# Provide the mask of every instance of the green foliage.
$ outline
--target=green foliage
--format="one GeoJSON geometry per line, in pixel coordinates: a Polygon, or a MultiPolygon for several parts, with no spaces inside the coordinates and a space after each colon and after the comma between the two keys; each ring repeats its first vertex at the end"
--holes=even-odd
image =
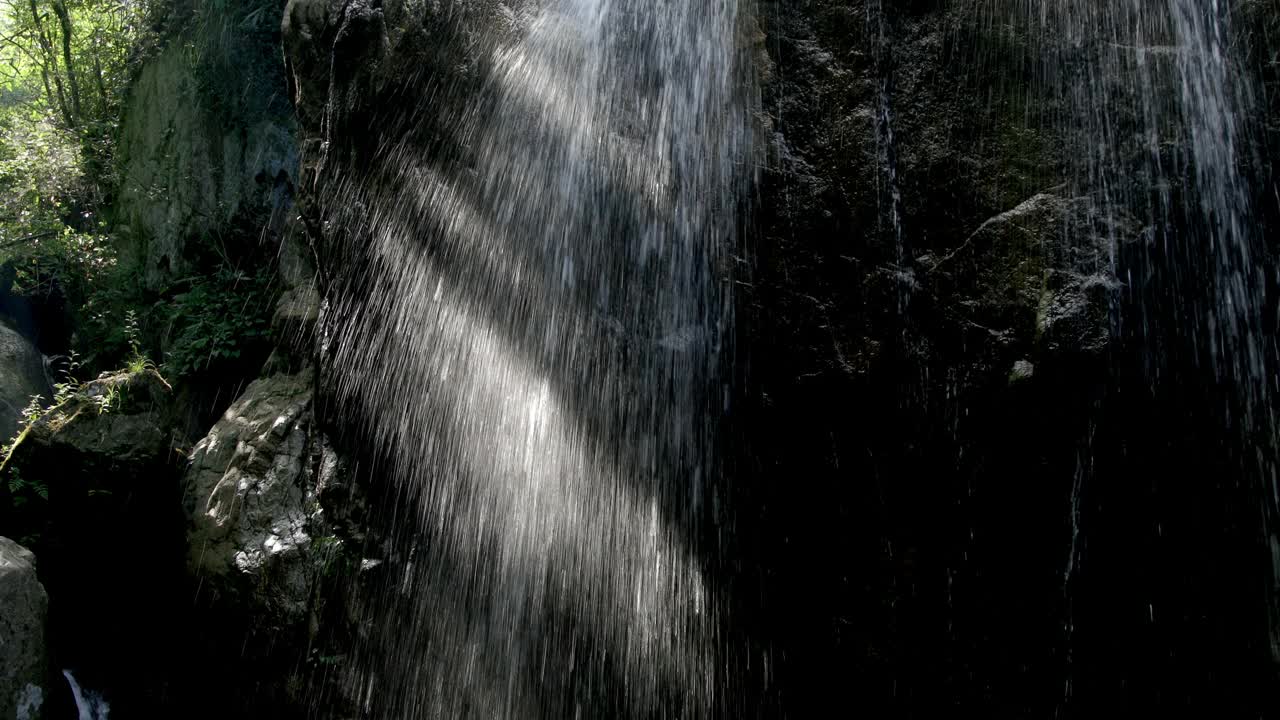
{"type": "MultiPolygon", "coordinates": [[[[238,370],[253,360],[266,343],[274,297],[266,269],[254,274],[235,267],[224,247],[218,258],[192,260],[200,273],[156,294],[130,276],[139,270],[118,262],[105,216],[120,181],[113,155],[127,88],[143,60],[158,49],[162,36],[185,51],[203,103],[231,118],[253,111],[245,103],[289,103],[281,94],[255,90],[260,84],[279,85],[279,57],[261,37],[278,34],[279,0],[210,0],[197,3],[165,0],[0,0],[0,282],[12,278],[10,292],[25,297],[42,297],[68,308],[88,374],[123,366],[132,373],[156,368],[146,349],[163,351],[165,370],[177,379],[238,370]]],[[[64,398],[78,388],[71,377],[57,387],[64,398]]]]}
{"type": "Polygon", "coordinates": [[[102,395],[93,396],[91,399],[95,405],[99,415],[108,413],[116,409],[120,406],[121,396],[121,391],[117,385],[106,385],[102,395]]]}
{"type": "Polygon", "coordinates": [[[49,498],[49,492],[46,484],[37,480],[26,480],[18,468],[13,467],[8,469],[7,485],[11,498],[12,506],[16,509],[21,509],[29,504],[36,502],[47,502],[49,498]]]}
{"type": "Polygon", "coordinates": [[[78,354],[73,350],[68,359],[65,375],[62,381],[54,384],[54,395],[53,406],[58,406],[66,403],[80,387],[80,383],[74,377],[80,366],[78,354]]]}
{"type": "Polygon", "coordinates": [[[342,654],[328,654],[322,653],[319,649],[313,648],[308,655],[307,662],[308,666],[313,668],[320,667],[333,667],[338,666],[344,663],[346,659],[346,655],[342,654]]]}
{"type": "Polygon", "coordinates": [[[278,35],[281,4],[276,0],[207,0],[199,4],[184,46],[188,64],[196,81],[198,91],[211,111],[226,119],[249,117],[268,111],[274,104],[276,111],[287,113],[292,111],[287,97],[270,89],[280,85],[282,68],[272,42],[263,40],[278,35]]]}
{"type": "Polygon", "coordinates": [[[174,319],[175,332],[167,350],[165,363],[166,373],[180,379],[215,372],[228,366],[237,364],[246,353],[266,342],[270,335],[270,314],[276,298],[271,276],[265,268],[253,275],[225,264],[209,275],[193,277],[179,282],[188,289],[175,295],[163,310],[174,319]]]}
{"type": "Polygon", "coordinates": [[[0,5],[5,31],[0,48],[1,76],[9,95],[29,99],[37,96],[63,126],[82,130],[86,138],[108,141],[128,84],[135,47],[148,33],[147,18],[153,4],[126,0],[4,0],[0,5]]]}
{"type": "Polygon", "coordinates": [[[29,297],[49,297],[60,293],[75,304],[86,304],[103,289],[113,276],[116,265],[115,251],[105,234],[76,232],[71,226],[49,223],[53,227],[28,233],[7,246],[0,245],[0,260],[14,269],[13,293],[29,297]]]}
{"type": "Polygon", "coordinates": [[[80,387],[80,383],[73,378],[67,378],[67,379],[54,385],[55,392],[53,406],[61,405],[70,399],[80,387]]]}
{"type": "MultiPolygon", "coordinates": [[[[83,356],[77,359],[91,377],[102,371],[116,369],[130,364],[130,360],[138,356],[128,336],[130,325],[129,309],[143,304],[144,300],[140,293],[138,284],[126,268],[116,265],[97,278],[77,309],[76,320],[78,339],[77,345],[83,356]]],[[[140,316],[135,312],[133,330],[138,332],[138,345],[145,345],[140,316]]]]}
{"type": "MultiPolygon", "coordinates": [[[[0,0],[0,292],[24,297],[56,311],[65,308],[83,357],[72,351],[67,373],[55,384],[51,407],[67,405],[109,413],[121,405],[121,390],[108,383],[90,396],[78,380],[83,363],[89,375],[124,362],[132,372],[155,367],[145,353],[142,317],[124,309],[141,301],[137,288],[117,262],[113,240],[104,218],[119,180],[114,157],[121,116],[129,85],[145,55],[157,45],[154,18],[168,12],[169,0],[0,0]]],[[[14,465],[13,449],[50,410],[36,397],[24,413],[19,434],[1,449],[0,497],[9,501],[0,511],[19,533],[37,537],[47,512],[48,488],[35,479],[35,470],[14,465]]],[[[90,496],[105,492],[89,489],[90,496]]]]}
{"type": "Polygon", "coordinates": [[[20,420],[21,424],[25,427],[30,425],[39,419],[43,413],[43,395],[32,395],[28,404],[21,413],[20,420]]]}
{"type": "Polygon", "coordinates": [[[142,333],[137,312],[132,309],[126,310],[123,332],[129,351],[125,368],[130,373],[137,373],[149,370],[155,370],[156,366],[146,355],[143,349],[142,333]]]}
{"type": "Polygon", "coordinates": [[[113,335],[120,322],[121,283],[114,247],[101,213],[118,184],[113,156],[123,102],[138,59],[137,48],[154,35],[145,21],[157,3],[132,0],[0,0],[0,266],[8,268],[4,290],[20,296],[50,300],[70,309],[92,351],[85,360],[94,362],[119,353],[118,345],[95,342],[113,335]]]}

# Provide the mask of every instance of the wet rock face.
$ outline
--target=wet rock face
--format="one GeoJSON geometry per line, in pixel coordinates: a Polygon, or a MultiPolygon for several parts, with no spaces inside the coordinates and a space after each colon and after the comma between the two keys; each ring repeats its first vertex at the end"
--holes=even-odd
{"type": "MultiPolygon", "coordinates": [[[[813,2],[758,2],[764,162],[737,284],[739,372],[732,409],[737,435],[729,450],[736,479],[729,555],[762,573],[736,579],[734,618],[759,632],[753,639],[776,649],[766,677],[755,678],[764,715],[818,716],[856,696],[870,714],[943,695],[941,673],[969,671],[936,659],[958,651],[936,635],[936,619],[967,612],[984,618],[1006,613],[1052,633],[1061,596],[1057,567],[1027,575],[1023,561],[1038,553],[1057,558],[1067,516],[1057,508],[1070,489],[1081,425],[1102,380],[1099,360],[1112,345],[1109,305],[1116,288],[1104,249],[1134,228],[1110,226],[1099,208],[1061,187],[1065,170],[1046,116],[1054,109],[1019,92],[1030,80],[1014,62],[999,72],[978,72],[972,22],[938,3],[813,2]],[[1007,599],[1031,593],[1041,603],[1028,611],[1007,599]],[[951,607],[948,577],[970,590],[951,607]],[[969,535],[969,521],[989,529],[979,540],[969,535]],[[1003,508],[1021,503],[1027,513],[1008,515],[1003,508]]],[[[527,14],[514,3],[422,4],[292,0],[284,24],[286,54],[305,139],[303,216],[322,271],[341,266],[340,253],[361,247],[362,181],[375,185],[396,172],[397,153],[465,168],[468,139],[451,136],[463,96],[485,76],[486,43],[501,42],[502,33],[477,31],[498,22],[518,34],[527,14]]],[[[1043,646],[1032,631],[989,640],[982,620],[960,629],[956,644],[997,643],[988,675],[1003,683],[1019,677],[1009,660],[1043,646]]]]}
{"type": "MultiPolygon", "coordinates": [[[[1152,528],[1159,495],[1132,479],[1186,474],[1173,463],[1145,469],[1127,442],[1157,458],[1168,443],[1194,443],[1195,433],[1132,440],[1129,432],[1185,407],[1141,402],[1133,392],[1117,398],[1115,355],[1126,351],[1122,296],[1132,288],[1117,266],[1149,243],[1150,229],[1072,178],[1072,153],[1088,153],[1060,125],[1066,110],[1039,73],[1038,41],[984,15],[985,3],[760,0],[757,4],[764,154],[737,291],[738,362],[733,404],[734,527],[728,553],[755,575],[737,579],[733,613],[774,656],[757,681],[764,715],[819,716],[853,698],[875,717],[934,717],[965,707],[991,717],[1047,717],[1058,711],[1066,678],[1079,671],[1082,688],[1133,679],[1119,657],[1153,669],[1173,654],[1124,654],[1109,635],[1122,632],[1129,648],[1150,646],[1142,623],[1111,620],[1110,587],[1126,587],[1128,605],[1161,582],[1133,580],[1148,561],[1118,520],[1094,536],[1119,554],[1089,559],[1089,588],[1069,599],[1065,586],[1080,502],[1125,507],[1152,528]],[[1098,488],[1082,502],[1078,479],[1087,474],[1098,488]],[[1067,637],[1072,612],[1091,631],[1067,637]]],[[[413,145],[413,156],[467,165],[467,139],[451,136],[460,97],[482,80],[489,43],[522,30],[529,8],[517,2],[433,3],[291,0],[283,26],[290,81],[304,134],[308,235],[325,271],[343,250],[361,246],[361,181],[377,184],[397,144],[413,145]]],[[[1268,89],[1277,86],[1272,41],[1257,42],[1268,89]]],[[[1147,195],[1151,179],[1134,173],[1132,195],[1147,195]]],[[[1184,577],[1171,555],[1163,577],[1184,577]]],[[[1206,478],[1222,470],[1207,462],[1195,465],[1206,478]]],[[[1206,607],[1188,600],[1187,619],[1206,607]]],[[[1247,3],[1247,13],[1263,13],[1265,3],[1247,3]]],[[[1145,618],[1145,601],[1127,617],[1145,618]]]]}
{"type": "Polygon", "coordinates": [[[123,179],[117,203],[117,227],[122,236],[124,258],[138,266],[149,289],[161,290],[198,267],[217,243],[227,255],[247,254],[257,249],[264,232],[279,233],[288,215],[298,164],[293,114],[284,91],[285,83],[279,57],[279,17],[282,1],[254,0],[218,7],[197,3],[194,17],[174,24],[189,29],[168,40],[167,46],[145,64],[133,86],[122,124],[119,152],[123,179]]]}
{"type": "MultiPolygon", "coordinates": [[[[1108,169],[1124,187],[1108,199],[1074,170],[1098,148],[1087,127],[1070,127],[1070,99],[1043,48],[1057,39],[1033,36],[984,12],[998,6],[1022,16],[1022,3],[760,2],[768,63],[762,73],[765,122],[772,138],[761,178],[753,245],[754,276],[739,288],[739,499],[738,532],[746,565],[762,567],[759,592],[739,608],[787,658],[771,669],[773,701],[795,716],[813,715],[851,695],[876,718],[938,716],[967,707],[986,717],[1041,716],[1106,709],[1119,695],[1148,707],[1267,708],[1261,599],[1247,610],[1175,590],[1169,576],[1242,589],[1259,570],[1222,569],[1223,558],[1264,556],[1250,530],[1259,504],[1237,489],[1209,483],[1169,490],[1163,477],[1234,477],[1211,412],[1212,401],[1166,380],[1154,398],[1144,342],[1177,352],[1177,297],[1144,275],[1178,273],[1140,205],[1161,191],[1151,176],[1119,166],[1108,169]],[[1157,595],[1184,624],[1132,625],[1157,595]],[[1229,684],[1212,657],[1240,658],[1229,684]],[[1186,447],[1212,447],[1218,458],[1198,457],[1186,447]]],[[[1274,87],[1273,19],[1258,20],[1261,4],[1241,3],[1235,21],[1248,26],[1266,87],[1274,87]]],[[[1129,105],[1119,102],[1109,117],[1126,143],[1143,145],[1129,105]]],[[[1132,79],[1100,77],[1093,97],[1133,97],[1132,79]]],[[[1080,67],[1090,67],[1089,47],[1059,51],[1080,67]]],[[[1135,169],[1151,158],[1148,147],[1132,152],[1135,169]]],[[[1161,231],[1196,238],[1177,226],[1161,231]]],[[[1256,149],[1242,163],[1268,156],[1256,149]]]]}
{"type": "MultiPolygon", "coordinates": [[[[307,138],[322,133],[344,145],[360,142],[363,136],[390,135],[396,129],[386,124],[405,111],[404,105],[379,105],[377,99],[394,96],[412,88],[443,87],[474,82],[492,44],[516,35],[529,21],[533,0],[486,0],[457,4],[407,2],[403,0],[341,2],[337,0],[288,0],[282,28],[294,99],[307,138]],[[347,135],[341,129],[349,125],[360,130],[347,135]],[[380,122],[363,125],[370,118],[380,122]]],[[[449,110],[437,107],[432,112],[449,110]]],[[[415,114],[419,120],[429,117],[415,114]]]]}
{"type": "MultiPolygon", "coordinates": [[[[820,713],[835,686],[853,690],[870,713],[885,718],[932,713],[934,698],[964,697],[966,673],[978,674],[998,692],[1021,675],[1004,658],[1047,654],[1041,677],[1050,682],[1061,590],[1053,563],[1034,558],[1062,556],[1077,449],[1108,378],[1106,358],[1115,347],[1113,246],[1140,238],[1142,228],[1124,213],[1069,190],[1052,98],[1036,97],[1017,42],[992,41],[959,4],[818,1],[804,4],[761,2],[759,15],[768,62],[762,74],[763,112],[772,137],[760,186],[751,282],[739,289],[738,461],[742,466],[740,507],[763,507],[761,515],[738,513],[742,553],[763,568],[762,605],[746,602],[740,613],[761,618],[762,635],[788,648],[776,670],[773,701],[796,716],[820,713]]],[[[1048,694],[1020,707],[1022,713],[1043,713],[1048,694]]]]}
{"type": "Polygon", "coordinates": [[[773,327],[810,351],[790,359],[793,375],[845,374],[850,381],[869,370],[907,323],[906,310],[915,306],[917,315],[934,311],[933,291],[915,259],[944,256],[962,245],[984,223],[1062,182],[1063,166],[1053,150],[1056,138],[1043,119],[1053,111],[1009,90],[1024,81],[1016,64],[997,74],[974,71],[977,42],[963,12],[942,10],[927,2],[881,10],[878,3],[818,2],[799,7],[784,3],[762,3],[758,13],[768,60],[762,72],[763,111],[770,133],[769,160],[761,174],[759,225],[749,249],[754,254],[756,278],[742,297],[752,319],[759,312],[759,325],[744,332],[770,334],[773,327]]]}
{"type": "Polygon", "coordinates": [[[466,167],[474,152],[471,138],[459,137],[460,119],[486,75],[494,47],[517,36],[527,26],[535,3],[531,0],[486,0],[464,3],[420,3],[403,0],[339,2],[335,0],[289,0],[282,26],[289,85],[300,125],[303,188],[298,201],[307,239],[319,262],[321,277],[327,281],[339,274],[347,253],[359,249],[369,187],[395,177],[405,156],[430,158],[434,168],[447,174],[466,167]]]}
{"type": "Polygon", "coordinates": [[[7,720],[40,720],[47,693],[47,660],[45,630],[48,607],[47,595],[36,574],[35,557],[30,551],[7,538],[0,537],[0,718],[7,720]]]}
{"type": "Polygon", "coordinates": [[[48,400],[50,396],[42,356],[32,343],[4,322],[0,320],[0,438],[11,439],[18,429],[20,415],[34,395],[40,395],[48,400]]]}
{"type": "MultiPolygon", "coordinates": [[[[190,521],[188,566],[193,576],[201,580],[202,592],[240,596],[237,601],[284,622],[296,622],[305,614],[311,588],[312,519],[320,512],[313,483],[315,455],[324,449],[311,447],[313,438],[311,378],[309,374],[265,377],[251,384],[194,450],[185,481],[185,503],[190,521]]],[[[210,600],[216,604],[224,600],[216,596],[210,600]]]]}
{"type": "Polygon", "coordinates": [[[364,522],[361,497],[343,460],[323,435],[315,417],[313,401],[314,372],[268,375],[251,384],[193,450],[184,481],[184,503],[188,519],[188,572],[196,592],[206,650],[227,662],[225,669],[248,693],[242,701],[247,712],[271,707],[287,715],[304,711],[313,694],[326,692],[325,679],[307,680],[322,658],[331,672],[334,660],[325,655],[325,638],[343,634],[354,610],[337,576],[359,573],[353,558],[364,522]]]}
{"type": "Polygon", "coordinates": [[[974,332],[979,335],[970,342],[976,348],[989,339],[997,349],[1041,361],[1054,356],[1090,355],[1096,358],[1106,351],[1112,338],[1111,314],[1120,284],[1113,274],[1115,238],[1134,240],[1140,235],[1135,222],[1122,220],[1126,215],[1117,208],[1100,209],[1088,198],[1068,199],[1041,193],[1014,208],[982,223],[960,246],[941,256],[925,255],[916,258],[918,286],[931,288],[940,305],[947,307],[959,333],[974,332]]]}
{"type": "MultiPolygon", "coordinates": [[[[1258,72],[1261,92],[1267,100],[1265,116],[1254,120],[1259,123],[1266,142],[1270,147],[1280,147],[1280,13],[1276,12],[1273,2],[1244,3],[1242,13],[1238,21],[1249,30],[1244,34],[1247,57],[1245,67],[1258,72]]],[[[1280,203],[1272,204],[1260,201],[1272,238],[1277,235],[1276,228],[1280,228],[1280,203]]],[[[1273,187],[1280,183],[1280,163],[1273,157],[1264,158],[1265,167],[1259,172],[1270,179],[1273,187]]]]}

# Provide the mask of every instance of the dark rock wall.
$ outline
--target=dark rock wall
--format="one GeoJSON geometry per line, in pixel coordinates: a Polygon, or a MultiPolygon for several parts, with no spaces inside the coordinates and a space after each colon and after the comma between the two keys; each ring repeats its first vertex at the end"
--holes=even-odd
{"type": "Polygon", "coordinates": [[[1257,521],[1262,497],[1212,407],[1213,390],[1195,389],[1191,367],[1153,393],[1137,308],[1165,317],[1163,329],[1173,332],[1170,267],[1153,265],[1139,240],[1150,232],[1141,204],[1112,206],[1077,172],[1076,157],[1093,149],[1062,129],[1071,109],[1033,43],[1011,26],[987,22],[976,3],[868,3],[816,1],[758,6],[770,61],[762,102],[774,134],[760,189],[753,276],[740,294],[739,506],[744,586],[740,612],[775,659],[767,681],[770,705],[795,718],[851,702],[873,717],[937,717],[961,708],[986,717],[1089,717],[1117,704],[1145,709],[1187,707],[1238,718],[1276,711],[1267,690],[1276,675],[1267,651],[1267,557],[1257,521]],[[1115,278],[1108,268],[1111,247],[1120,254],[1115,278]],[[1158,276],[1137,283],[1128,273],[1158,276]]]}
{"type": "Polygon", "coordinates": [[[283,0],[242,0],[228,3],[177,2],[171,9],[159,52],[145,62],[132,84],[123,119],[118,154],[120,178],[113,221],[121,240],[122,256],[148,290],[159,291],[207,266],[212,258],[257,259],[263,240],[278,241],[291,202],[298,162],[294,120],[280,61],[279,21],[283,0]]]}
{"type": "MultiPolygon", "coordinates": [[[[930,715],[971,693],[998,697],[1024,711],[1045,710],[1015,696],[1047,697],[1057,669],[1044,650],[1058,645],[1062,599],[1059,584],[1066,557],[1066,511],[1084,407],[1099,378],[1086,368],[1056,383],[1054,369],[1032,354],[1034,342],[1026,319],[985,301],[974,273],[948,285],[916,256],[948,257],[988,220],[1055,184],[1050,138],[1003,102],[1003,79],[974,72],[953,16],[939,10],[886,12],[856,2],[762,3],[759,12],[773,69],[764,89],[764,108],[773,123],[775,157],[763,174],[751,286],[739,296],[743,389],[739,413],[748,497],[739,503],[743,537],[757,538],[743,565],[760,567],[761,608],[749,593],[740,614],[757,614],[776,657],[775,702],[792,717],[808,717],[846,692],[874,714],[930,715]],[[1037,374],[1019,387],[1009,383],[1016,360],[1034,361],[1037,374]]],[[[1005,248],[1010,266],[1037,251],[1030,243],[1005,248]]]]}
{"type": "MultiPolygon", "coordinates": [[[[762,717],[821,717],[835,706],[875,717],[938,717],[964,709],[985,717],[1092,717],[1115,707],[1193,708],[1208,716],[1259,717],[1276,710],[1267,690],[1277,678],[1267,648],[1266,550],[1257,528],[1258,488],[1244,481],[1240,444],[1225,434],[1210,388],[1196,386],[1192,362],[1153,387],[1147,347],[1154,333],[1177,333],[1170,318],[1143,326],[1168,298],[1175,262],[1151,263],[1150,179],[1137,165],[1121,197],[1102,197],[1078,163],[1090,139],[1070,124],[1072,100],[1043,56],[1044,42],[987,13],[989,3],[958,2],[759,1],[762,162],[737,285],[738,358],[731,420],[733,538],[724,549],[734,622],[753,658],[745,685],[762,717]]],[[[302,215],[327,293],[360,291],[336,270],[360,246],[369,203],[385,192],[383,165],[406,147],[448,173],[468,164],[467,139],[454,136],[460,102],[483,79],[487,48],[519,32],[527,14],[523,3],[482,2],[459,5],[292,0],[285,17],[286,58],[303,135],[302,215]]],[[[1274,25],[1260,2],[1239,5],[1267,110],[1256,145],[1260,216],[1272,227],[1276,119],[1274,25]]]]}

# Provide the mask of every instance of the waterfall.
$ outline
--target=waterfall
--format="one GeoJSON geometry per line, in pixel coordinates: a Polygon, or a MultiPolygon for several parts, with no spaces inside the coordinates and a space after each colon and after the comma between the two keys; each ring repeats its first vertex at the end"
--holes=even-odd
{"type": "MultiPolygon", "coordinates": [[[[1206,448],[1221,442],[1230,476],[1189,478],[1185,486],[1149,478],[1130,478],[1131,483],[1151,482],[1151,499],[1182,493],[1181,503],[1192,505],[1216,488],[1217,503],[1251,506],[1218,511],[1251,527],[1237,546],[1252,563],[1270,555],[1270,568],[1252,564],[1247,574],[1271,577],[1265,590],[1247,601],[1270,614],[1270,655],[1280,663],[1280,497],[1277,493],[1277,359],[1272,314],[1277,277],[1270,265],[1268,239],[1255,209],[1261,163],[1252,153],[1264,111],[1254,87],[1253,71],[1237,55],[1238,39],[1230,23],[1245,4],[1224,0],[1110,0],[1093,3],[1053,3],[1036,0],[981,0],[990,26],[1008,26],[1031,38],[1047,105],[1053,105],[1069,149],[1070,191],[1093,198],[1100,209],[1134,216],[1148,229],[1141,247],[1116,247],[1117,276],[1125,280],[1126,312],[1119,314],[1118,335],[1142,354],[1145,387],[1121,387],[1137,396],[1187,395],[1212,419],[1170,420],[1221,432],[1223,439],[1204,438],[1206,448]]],[[[1090,508],[1077,487],[1072,491],[1070,566],[1079,574],[1089,562],[1077,553],[1090,508]]],[[[1165,543],[1162,524],[1154,525],[1153,546],[1165,543]]],[[[1147,606],[1147,616],[1155,623],[1159,607],[1147,606]]]]}
{"type": "Polygon", "coordinates": [[[1280,541],[1280,480],[1278,476],[1276,387],[1278,367],[1274,342],[1268,339],[1266,314],[1273,299],[1268,293],[1269,270],[1263,236],[1254,219],[1248,179],[1241,172],[1243,145],[1239,140],[1245,117],[1258,107],[1246,73],[1233,63],[1228,38],[1229,7],[1220,0],[1173,0],[1174,25],[1178,41],[1183,119],[1189,131],[1194,180],[1199,199],[1198,213],[1213,260],[1214,294],[1206,309],[1205,341],[1209,344],[1213,371],[1237,398],[1228,420],[1241,435],[1245,467],[1258,491],[1260,523],[1271,552],[1270,644],[1273,659],[1280,663],[1280,541]]]}
{"type": "Polygon", "coordinates": [[[108,720],[110,706],[98,693],[82,689],[70,670],[63,670],[62,674],[67,681],[72,692],[78,715],[78,720],[108,720]]]}
{"type": "Polygon", "coordinates": [[[377,172],[352,184],[351,202],[367,208],[367,243],[352,254],[331,307],[330,379],[336,395],[388,458],[383,471],[394,485],[391,553],[400,572],[377,588],[371,627],[358,650],[356,691],[374,716],[393,718],[706,717],[732,701],[714,568],[720,485],[715,440],[728,397],[721,369],[728,360],[733,319],[729,275],[750,134],[736,1],[561,0],[542,4],[515,41],[494,43],[481,88],[450,132],[458,147],[456,158],[428,157],[407,145],[381,149],[377,172]]]}

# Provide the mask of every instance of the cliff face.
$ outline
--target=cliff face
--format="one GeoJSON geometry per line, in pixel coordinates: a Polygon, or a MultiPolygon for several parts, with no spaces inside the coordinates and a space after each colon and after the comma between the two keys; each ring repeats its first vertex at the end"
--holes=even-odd
{"type": "MultiPolygon", "coordinates": [[[[1092,136],[1072,105],[1107,47],[1060,45],[1013,17],[990,17],[966,3],[760,3],[769,61],[763,104],[774,132],[762,178],[751,287],[740,295],[740,431],[744,558],[765,570],[756,596],[741,609],[781,655],[771,691],[798,718],[850,696],[875,717],[933,716],[961,706],[995,717],[1100,711],[1116,698],[1146,706],[1230,707],[1244,715],[1265,708],[1268,676],[1265,539],[1256,519],[1263,488],[1246,489],[1258,468],[1231,458],[1243,449],[1217,407],[1223,391],[1190,387],[1205,376],[1186,355],[1153,372],[1149,342],[1171,344],[1183,311],[1176,259],[1152,249],[1152,236],[1195,237],[1191,223],[1162,221],[1147,199],[1168,192],[1174,204],[1190,202],[1185,140],[1166,143],[1169,175],[1154,178],[1139,147],[1130,162],[1104,144],[1135,129],[1133,78],[1105,77],[1088,90],[1117,101],[1092,136]],[[1120,190],[1100,185],[1086,163],[1104,154],[1120,190]],[[1230,588],[1231,601],[1199,588],[1201,583],[1230,588]]],[[[1241,154],[1273,173],[1272,145],[1241,154]]],[[[1236,31],[1263,43],[1262,23],[1239,22],[1236,31]]],[[[1259,217],[1267,224],[1274,202],[1258,202],[1259,217]]]]}
{"type": "Polygon", "coordinates": [[[220,253],[234,257],[255,252],[265,233],[277,238],[287,217],[297,166],[293,113],[285,91],[278,47],[280,2],[266,0],[217,6],[176,4],[171,22],[177,29],[156,56],[146,61],[132,87],[123,120],[119,149],[121,174],[115,218],[126,261],[136,266],[148,289],[160,291],[197,270],[202,260],[220,253]]]}
{"type": "MultiPolygon", "coordinates": [[[[1180,227],[1158,227],[1148,195],[1186,202],[1186,161],[1168,177],[1152,178],[1140,148],[1113,171],[1128,184],[1122,193],[1100,187],[1084,162],[1107,140],[1073,118],[1079,100],[1049,66],[1063,60],[1087,68],[1105,48],[1061,45],[975,3],[758,2],[753,10],[759,30],[762,158],[736,284],[737,358],[729,415],[730,537],[724,549],[734,620],[770,662],[754,679],[762,715],[812,716],[852,702],[876,717],[936,716],[962,706],[995,717],[1048,716],[1063,709],[1086,716],[1121,700],[1149,707],[1231,708],[1246,716],[1266,708],[1265,685],[1275,673],[1267,651],[1266,541],[1257,529],[1258,486],[1244,482],[1246,449],[1228,432],[1212,388],[1194,388],[1195,359],[1175,356],[1166,374],[1153,373],[1146,347],[1177,271],[1152,238],[1180,227]]],[[[364,239],[373,187],[386,191],[387,166],[400,151],[465,170],[471,157],[457,114],[485,76],[489,50],[520,33],[530,16],[523,3],[469,3],[446,12],[434,4],[292,1],[285,14],[285,46],[303,140],[302,212],[327,293],[360,291],[338,270],[364,239]]],[[[1260,75],[1266,113],[1249,161],[1257,178],[1275,177],[1274,25],[1248,4],[1237,29],[1250,37],[1249,68],[1260,75]]],[[[1133,131],[1130,107],[1115,111],[1116,134],[1133,131]]],[[[1170,307],[1155,325],[1176,334],[1176,311],[1170,307]]],[[[1186,144],[1171,141],[1156,154],[1176,159],[1186,144]]],[[[1263,223],[1273,224],[1274,203],[1258,201],[1263,223]]],[[[329,314],[329,328],[350,319],[329,314]]]]}
{"type": "Polygon", "coordinates": [[[520,0],[494,0],[445,6],[436,3],[290,0],[283,17],[286,70],[299,121],[304,193],[300,193],[300,210],[313,250],[320,259],[322,282],[335,282],[346,255],[362,245],[372,195],[386,182],[398,156],[408,154],[425,159],[432,168],[446,175],[466,165],[474,150],[457,133],[468,102],[485,79],[493,48],[514,38],[529,21],[531,3],[520,0]]]}
{"type": "Polygon", "coordinates": [[[743,607],[784,657],[770,691],[796,718],[819,712],[839,686],[877,717],[930,715],[959,704],[991,712],[993,697],[1014,714],[1045,715],[1060,698],[1055,687],[1065,671],[1063,573],[1070,555],[1072,490],[1092,417],[1106,381],[1105,357],[1112,344],[1109,310],[1119,285],[1109,265],[1110,242],[1135,236],[1138,228],[1069,187],[1049,101],[1032,95],[1030,70],[981,55],[989,41],[962,10],[937,4],[762,3],[759,12],[771,64],[762,104],[772,124],[771,161],[762,176],[752,285],[740,295],[741,370],[739,415],[743,509],[746,560],[767,569],[761,582],[762,608],[743,607]]]}

